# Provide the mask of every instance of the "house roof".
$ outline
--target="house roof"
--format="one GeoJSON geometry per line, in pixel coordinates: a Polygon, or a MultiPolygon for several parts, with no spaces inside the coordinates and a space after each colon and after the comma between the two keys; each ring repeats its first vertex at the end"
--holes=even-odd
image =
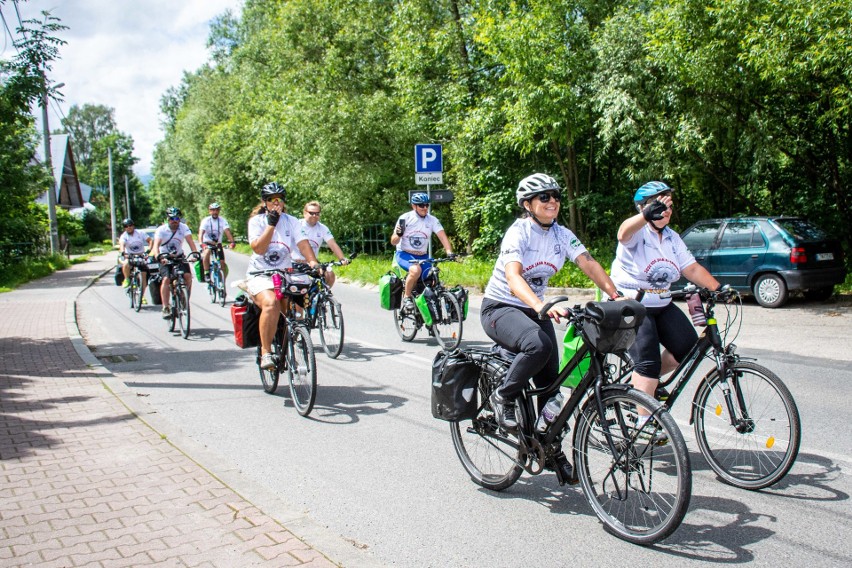
{"type": "MultiPolygon", "coordinates": [[[[56,204],[67,209],[82,207],[84,202],[79,181],[77,177],[76,167],[69,135],[65,134],[51,134],[50,142],[51,163],[55,185],[56,204]]],[[[44,162],[43,147],[39,144],[35,158],[41,163],[44,162]]],[[[35,200],[39,203],[45,203],[49,202],[46,191],[35,200]]]]}

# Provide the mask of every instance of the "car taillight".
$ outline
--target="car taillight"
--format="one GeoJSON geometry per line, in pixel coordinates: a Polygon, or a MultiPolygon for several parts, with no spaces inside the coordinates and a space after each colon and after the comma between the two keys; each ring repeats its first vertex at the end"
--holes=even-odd
{"type": "Polygon", "coordinates": [[[807,263],[807,257],[805,249],[801,247],[792,247],[790,255],[790,259],[791,263],[795,264],[800,263],[807,263]]]}

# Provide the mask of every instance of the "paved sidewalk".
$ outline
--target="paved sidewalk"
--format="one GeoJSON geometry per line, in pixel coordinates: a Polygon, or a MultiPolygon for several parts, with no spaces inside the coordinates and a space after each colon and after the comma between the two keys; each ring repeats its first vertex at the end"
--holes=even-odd
{"type": "Polygon", "coordinates": [[[183,452],[181,446],[139,418],[130,401],[115,380],[87,351],[76,329],[74,298],[95,278],[111,267],[115,254],[109,254],[29,284],[16,291],[0,295],[0,567],[25,566],[205,566],[209,567],[280,566],[326,567],[361,564],[344,553],[334,560],[309,545],[183,452]]]}

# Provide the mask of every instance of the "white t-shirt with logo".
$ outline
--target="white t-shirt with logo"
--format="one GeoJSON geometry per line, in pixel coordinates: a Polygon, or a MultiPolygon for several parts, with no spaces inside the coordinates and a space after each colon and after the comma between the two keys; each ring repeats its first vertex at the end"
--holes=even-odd
{"type": "Polygon", "coordinates": [[[119,242],[124,244],[124,251],[128,254],[142,254],[145,250],[149,236],[139,229],[135,229],[133,233],[123,232],[119,239],[119,242]]]}
{"type": "Polygon", "coordinates": [[[501,244],[501,249],[493,271],[485,290],[484,297],[500,302],[519,307],[529,307],[511,292],[506,278],[505,267],[509,262],[521,262],[521,274],[534,293],[542,300],[550,278],[562,268],[566,260],[574,261],[587,250],[571,230],[555,224],[547,231],[529,219],[517,219],[506,233],[501,244]]]}
{"type": "Polygon", "coordinates": [[[404,251],[412,254],[421,255],[427,254],[430,240],[433,233],[437,233],[444,230],[442,225],[436,217],[430,214],[422,217],[412,210],[400,216],[397,222],[404,220],[405,224],[404,233],[396,247],[396,251],[404,251]]]}
{"type": "Polygon", "coordinates": [[[683,269],[696,262],[679,235],[669,227],[664,228],[662,242],[656,232],[646,224],[644,228],[636,232],[627,243],[618,243],[616,256],[611,269],[611,278],[617,288],[630,297],[635,297],[638,290],[642,289],[646,291],[641,303],[649,307],[665,306],[671,302],[670,298],[660,298],[660,294],[669,290],[672,284],[680,279],[683,269]]]}
{"type": "Polygon", "coordinates": [[[181,222],[177,230],[173,232],[167,223],[162,225],[157,228],[154,239],[160,239],[159,252],[164,253],[181,256],[183,255],[183,245],[186,237],[192,234],[188,226],[181,222]]]}
{"type": "MultiPolygon", "coordinates": [[[[275,227],[273,236],[267,249],[263,255],[253,253],[250,259],[247,272],[247,278],[253,278],[255,272],[276,269],[284,269],[292,267],[292,251],[297,249],[297,242],[304,240],[300,235],[299,220],[287,213],[282,213],[275,227]]],[[[262,213],[250,218],[248,225],[248,237],[250,243],[256,240],[265,230],[268,225],[266,213],[262,213]]]]}
{"type": "MultiPolygon", "coordinates": [[[[327,226],[319,222],[312,226],[304,219],[299,220],[301,239],[307,239],[316,257],[320,247],[323,242],[327,243],[334,238],[327,226]]],[[[292,253],[293,260],[300,262],[304,262],[306,260],[301,254],[297,247],[292,253]]]]}
{"type": "Polygon", "coordinates": [[[199,226],[199,231],[203,233],[203,243],[221,243],[225,230],[230,229],[230,226],[226,219],[220,216],[214,219],[213,216],[206,216],[201,222],[199,226]]]}

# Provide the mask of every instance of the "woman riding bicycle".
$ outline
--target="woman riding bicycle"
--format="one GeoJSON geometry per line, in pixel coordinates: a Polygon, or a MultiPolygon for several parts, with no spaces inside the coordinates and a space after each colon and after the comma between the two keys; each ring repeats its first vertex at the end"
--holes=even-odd
{"type": "MultiPolygon", "coordinates": [[[[318,201],[312,201],[305,204],[303,211],[303,218],[300,223],[302,237],[307,239],[316,257],[322,244],[324,241],[343,266],[351,262],[345,256],[328,227],[319,221],[322,207],[318,201]]],[[[327,271],[324,275],[326,284],[330,287],[335,283],[335,275],[333,271],[327,271]]],[[[298,250],[293,250],[293,260],[297,262],[306,262],[298,250]]]]}
{"type": "Polygon", "coordinates": [[[254,302],[262,311],[259,321],[259,331],[262,353],[260,366],[265,369],[275,368],[275,362],[271,353],[271,345],[274,338],[280,313],[285,313],[288,308],[288,300],[286,295],[279,301],[274,291],[274,286],[270,275],[256,273],[275,269],[284,270],[292,267],[292,251],[298,249],[309,265],[314,267],[318,264],[308,240],[300,235],[299,221],[294,217],[284,212],[286,200],[286,188],[276,182],[270,182],[261,189],[261,202],[248,222],[248,237],[253,253],[250,259],[247,274],[246,287],[254,302]]]}
{"type": "MultiPolygon", "coordinates": [[[[561,189],[556,180],[546,174],[536,173],[521,180],[516,191],[517,204],[525,211],[523,217],[515,221],[504,237],[495,267],[487,285],[481,307],[481,323],[487,335],[500,346],[517,354],[502,383],[491,396],[498,423],[507,431],[516,430],[518,425],[515,413],[515,400],[523,392],[531,376],[537,388],[553,385],[558,376],[559,355],[556,336],[551,317],[557,321],[567,313],[562,307],[548,310],[549,319],[539,320],[538,313],[544,305],[544,295],[549,279],[561,269],[567,259],[572,261],[599,287],[612,299],[621,295],[600,264],[593,258],[573,233],[556,222],[560,209],[561,189]]],[[[558,453],[556,462],[565,474],[565,479],[571,479],[570,465],[564,454],[558,453]]],[[[539,401],[540,408],[545,401],[539,401]]]]}
{"type": "Polygon", "coordinates": [[[661,376],[673,371],[697,340],[697,334],[689,318],[668,298],[661,297],[682,275],[695,284],[713,290],[721,288],[719,282],[703,267],[697,263],[678,234],[668,226],[672,216],[672,188],[663,182],[652,181],[643,185],[635,192],[634,203],[638,213],[625,220],[618,230],[618,245],[611,271],[612,280],[631,297],[635,298],[640,290],[645,291],[641,300],[647,309],[645,319],[637,331],[636,340],[628,352],[636,366],[631,381],[635,388],[654,396],[661,376]],[[660,344],[666,349],[660,353],[660,344]]]}
{"type": "MultiPolygon", "coordinates": [[[[189,227],[181,221],[181,210],[176,207],[166,208],[167,222],[157,228],[152,247],[152,256],[156,259],[161,253],[171,255],[178,263],[177,268],[182,271],[187,290],[187,300],[191,292],[192,282],[190,267],[184,256],[183,243],[187,243],[192,252],[198,252],[189,227]]],[[[170,281],[172,277],[174,268],[168,264],[168,260],[163,257],[159,271],[162,281],[160,287],[163,304],[162,317],[167,320],[172,317],[170,305],[170,281]]]]}

